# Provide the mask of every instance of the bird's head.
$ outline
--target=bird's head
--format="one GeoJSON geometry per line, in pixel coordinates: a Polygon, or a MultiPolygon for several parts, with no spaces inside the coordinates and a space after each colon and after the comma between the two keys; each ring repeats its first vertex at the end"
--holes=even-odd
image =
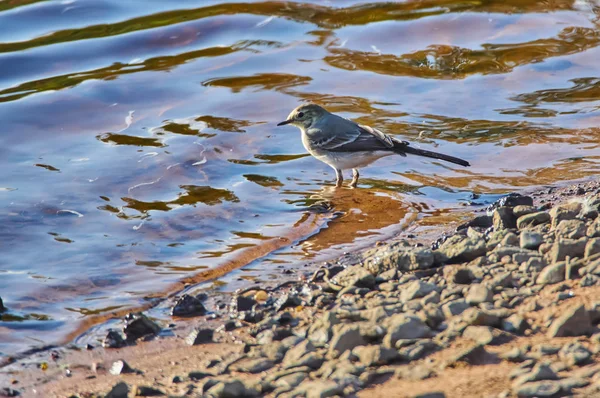
{"type": "Polygon", "coordinates": [[[320,118],[324,116],[328,113],[325,109],[315,104],[304,104],[294,109],[289,115],[286,120],[276,125],[280,126],[290,124],[294,125],[302,129],[306,129],[310,127],[320,118]]]}

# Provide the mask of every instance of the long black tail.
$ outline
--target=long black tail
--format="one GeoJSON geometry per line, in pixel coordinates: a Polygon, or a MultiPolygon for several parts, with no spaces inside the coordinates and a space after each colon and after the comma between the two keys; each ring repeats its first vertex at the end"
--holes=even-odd
{"type": "Polygon", "coordinates": [[[459,158],[435,152],[420,149],[409,146],[407,142],[403,142],[404,145],[397,147],[398,152],[403,153],[412,154],[425,157],[442,160],[463,166],[467,167],[471,165],[469,162],[459,158]]]}

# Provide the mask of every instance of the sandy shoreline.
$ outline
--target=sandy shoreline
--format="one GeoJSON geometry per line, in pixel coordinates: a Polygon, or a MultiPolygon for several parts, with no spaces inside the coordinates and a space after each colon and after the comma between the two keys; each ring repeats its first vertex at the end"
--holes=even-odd
{"type": "MultiPolygon", "coordinates": [[[[515,296],[507,292],[537,285],[525,286],[501,285],[495,294],[506,294],[506,307],[499,305],[497,309],[525,315],[529,328],[513,332],[497,325],[470,325],[442,342],[440,337],[456,324],[467,308],[463,308],[470,285],[490,283],[485,277],[469,277],[468,284],[460,278],[475,266],[490,266],[478,258],[486,258],[486,250],[475,258],[452,261],[444,266],[430,265],[422,269],[398,269],[395,274],[382,277],[386,271],[362,275],[345,285],[331,286],[331,280],[299,271],[298,276],[305,282],[297,282],[276,291],[246,293],[247,297],[263,308],[259,320],[253,311],[232,311],[227,302],[205,301],[206,307],[222,316],[189,318],[163,327],[160,337],[121,348],[74,349],[65,347],[39,353],[5,367],[0,375],[1,387],[17,390],[23,396],[91,396],[108,393],[119,380],[126,382],[128,390],[150,394],[152,390],[174,396],[201,396],[203,391],[224,397],[222,389],[241,387],[227,382],[244,382],[243,395],[302,396],[301,386],[308,385],[307,396],[357,395],[362,396],[390,396],[390,390],[407,397],[438,390],[446,396],[511,396],[516,390],[508,375],[517,365],[500,357],[512,348],[572,342],[568,340],[546,335],[547,323],[580,303],[591,309],[600,287],[596,285],[582,286],[579,278],[558,283],[561,288],[556,291],[556,284],[543,285],[537,294],[526,295],[513,303],[515,296]],[[372,339],[365,342],[362,330],[358,334],[359,343],[336,354],[331,352],[336,336],[310,338],[314,321],[334,312],[339,319],[327,329],[343,335],[338,324],[349,328],[357,322],[364,327],[364,312],[378,308],[374,301],[383,299],[388,307],[396,294],[405,307],[391,311],[390,316],[417,313],[428,295],[399,298],[409,285],[398,287],[416,281],[438,285],[437,307],[445,308],[449,296],[451,304],[438,325],[425,322],[429,332],[400,347],[386,345],[385,330],[365,332],[372,339]],[[187,335],[197,326],[214,330],[213,342],[190,346],[183,343],[187,335]],[[292,340],[307,337],[313,342],[297,360],[313,354],[313,362],[290,367],[288,355],[304,342],[292,340]],[[502,344],[480,344],[485,352],[473,351],[473,337],[462,333],[470,327],[492,328],[475,330],[474,335],[490,333],[493,339],[500,338],[502,344]],[[360,370],[346,386],[335,377],[337,367],[343,360],[355,367],[343,370],[349,374],[360,370]],[[533,300],[553,302],[557,294],[569,292],[553,309],[543,308],[528,311],[533,300]],[[120,359],[142,373],[112,375],[110,371],[120,359]],[[274,389],[259,389],[256,385],[286,368],[297,370],[273,380],[274,389]],[[287,391],[278,391],[293,376],[299,378],[305,374],[300,382],[287,391]],[[269,344],[279,347],[283,354],[264,352],[269,344]],[[411,352],[416,346],[424,353],[411,359],[411,352]],[[302,285],[309,286],[310,300],[303,294],[302,285]],[[286,335],[279,339],[276,334],[285,330],[286,335]],[[269,299],[266,303],[261,300],[264,292],[269,299]],[[203,375],[197,378],[191,377],[194,373],[203,375]],[[321,391],[320,395],[310,395],[315,391],[321,391]],[[363,314],[355,319],[354,312],[363,314]],[[322,369],[332,367],[329,372],[322,369]]],[[[572,199],[596,194],[599,183],[585,182],[564,187],[539,190],[531,193],[537,211],[572,199]]],[[[395,242],[407,242],[406,248],[427,247],[442,235],[450,235],[460,222],[441,226],[416,226],[408,228],[395,242]]],[[[362,255],[354,253],[343,261],[345,265],[358,262],[362,255]]],[[[590,348],[586,364],[595,360],[596,353],[590,348]]],[[[472,234],[478,236],[487,228],[474,228],[472,234]]],[[[567,369],[553,371],[562,380],[567,369]]],[[[372,250],[387,250],[388,243],[383,243],[372,250]]],[[[340,272],[332,261],[328,273],[340,272]]],[[[498,269],[510,264],[510,259],[502,263],[498,258],[498,269]]],[[[506,230],[525,230],[507,226],[506,230]]],[[[593,334],[590,328],[583,335],[593,334]]],[[[482,311],[491,309],[480,305],[482,311]]],[[[388,330],[395,325],[384,325],[388,330]]]]}

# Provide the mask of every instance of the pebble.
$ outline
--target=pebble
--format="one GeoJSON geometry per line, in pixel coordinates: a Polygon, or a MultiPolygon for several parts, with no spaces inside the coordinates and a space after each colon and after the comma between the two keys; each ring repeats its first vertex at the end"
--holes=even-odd
{"type": "Polygon", "coordinates": [[[520,398],[548,397],[552,397],[560,392],[561,388],[560,383],[556,381],[550,381],[546,380],[544,381],[533,382],[522,384],[516,391],[516,395],[520,398]]]}

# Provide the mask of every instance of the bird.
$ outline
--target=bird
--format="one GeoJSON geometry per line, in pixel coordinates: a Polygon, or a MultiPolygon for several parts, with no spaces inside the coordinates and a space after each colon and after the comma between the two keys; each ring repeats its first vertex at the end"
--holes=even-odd
{"type": "Polygon", "coordinates": [[[300,129],[303,144],[305,148],[312,156],[333,168],[336,174],[336,187],[341,187],[344,179],[343,170],[352,169],[353,177],[349,186],[352,188],[356,188],[360,174],[358,169],[368,165],[383,157],[395,154],[405,157],[407,154],[442,160],[466,167],[471,166],[468,161],[452,156],[413,147],[406,141],[400,140],[369,126],[363,125],[329,112],[318,104],[311,103],[301,105],[294,109],[285,120],[277,124],[277,126],[294,125],[300,129]]]}

